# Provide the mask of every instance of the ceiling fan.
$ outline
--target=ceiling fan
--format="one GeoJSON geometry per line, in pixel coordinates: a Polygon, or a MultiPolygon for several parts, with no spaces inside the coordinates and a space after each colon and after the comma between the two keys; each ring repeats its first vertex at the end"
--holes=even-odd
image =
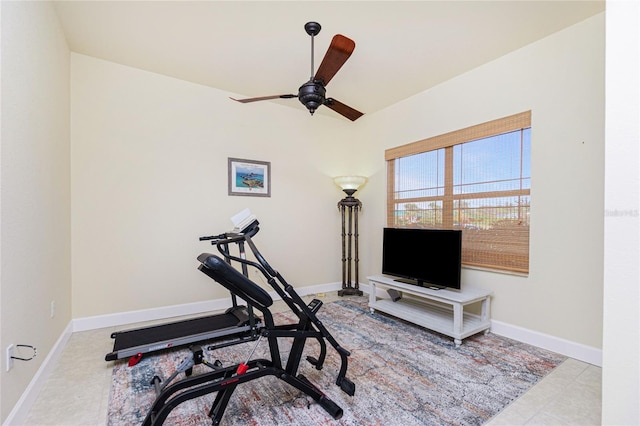
{"type": "Polygon", "coordinates": [[[306,31],[311,37],[311,78],[300,87],[297,94],[286,94],[240,99],[231,98],[232,100],[243,103],[247,103],[266,100],[297,98],[309,111],[313,115],[317,108],[324,105],[353,122],[364,114],[348,106],[333,98],[327,98],[325,87],[347,60],[355,49],[355,42],[340,34],[335,35],[317,71],[314,76],[314,36],[320,32],[321,28],[320,24],[316,22],[309,22],[304,25],[306,31]]]}

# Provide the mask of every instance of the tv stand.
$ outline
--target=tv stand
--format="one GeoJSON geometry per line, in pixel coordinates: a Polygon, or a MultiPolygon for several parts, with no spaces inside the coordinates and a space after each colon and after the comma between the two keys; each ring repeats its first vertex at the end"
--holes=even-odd
{"type": "Polygon", "coordinates": [[[472,288],[455,291],[444,289],[435,290],[430,288],[404,283],[385,276],[369,276],[368,278],[370,286],[369,299],[369,306],[372,314],[377,310],[381,311],[453,338],[456,346],[462,345],[462,339],[481,332],[488,333],[490,328],[490,305],[491,291],[472,288]],[[408,297],[403,297],[395,302],[389,299],[378,297],[377,290],[378,286],[399,291],[408,297]],[[464,307],[476,303],[481,303],[481,311],[480,315],[464,312],[464,307]]]}

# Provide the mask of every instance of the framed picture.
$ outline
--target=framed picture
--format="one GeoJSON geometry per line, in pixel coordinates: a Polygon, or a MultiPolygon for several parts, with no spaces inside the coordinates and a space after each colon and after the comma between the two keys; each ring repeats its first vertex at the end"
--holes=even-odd
{"type": "Polygon", "coordinates": [[[253,196],[270,197],[270,162],[258,161],[234,158],[228,158],[228,194],[240,196],[253,196]]]}

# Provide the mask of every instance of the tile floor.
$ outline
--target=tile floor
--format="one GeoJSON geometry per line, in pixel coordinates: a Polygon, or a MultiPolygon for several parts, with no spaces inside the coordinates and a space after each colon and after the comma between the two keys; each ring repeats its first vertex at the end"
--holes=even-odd
{"type": "MultiPolygon", "coordinates": [[[[112,363],[103,361],[105,354],[111,351],[113,343],[110,337],[112,331],[133,328],[133,326],[116,327],[73,333],[58,364],[46,383],[29,414],[25,424],[29,426],[53,425],[58,426],[94,426],[106,424],[106,417],[112,369],[112,363]]],[[[539,425],[601,425],[601,368],[573,359],[568,359],[529,391],[487,423],[492,426],[539,425]]],[[[284,303],[278,302],[275,310],[285,309],[284,303]]],[[[322,299],[326,302],[334,297],[328,295],[322,299]]]]}

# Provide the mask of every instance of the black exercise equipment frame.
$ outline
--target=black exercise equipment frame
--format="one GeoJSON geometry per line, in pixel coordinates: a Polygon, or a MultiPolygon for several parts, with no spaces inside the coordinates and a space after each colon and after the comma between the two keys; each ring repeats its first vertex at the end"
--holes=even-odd
{"type": "Polygon", "coordinates": [[[265,376],[275,376],[308,395],[336,419],[342,418],[343,410],[301,374],[297,373],[307,338],[319,341],[320,352],[317,358],[308,356],[307,360],[318,370],[322,370],[327,352],[326,339],[339,355],[341,364],[335,384],[352,397],[355,393],[355,384],[346,377],[350,352],[341,346],[316,316],[323,302],[315,298],[307,305],[292,287],[277,271],[272,268],[260,253],[250,237],[257,232],[258,221],[252,224],[250,234],[237,234],[215,243],[225,260],[214,254],[204,253],[197,257],[200,262],[198,269],[228,289],[231,293],[245,301],[248,305],[260,311],[263,317],[263,325],[259,333],[268,340],[270,359],[251,359],[244,363],[222,368],[218,362],[213,364],[199,360],[214,370],[191,376],[192,370],[184,378],[172,384],[167,383],[161,388],[156,377],[153,382],[157,390],[157,397],[143,422],[144,426],[162,425],[174,408],[186,401],[213,393],[217,393],[209,413],[213,425],[219,425],[233,392],[240,385],[265,376]],[[298,318],[298,323],[276,325],[269,308],[274,301],[267,292],[249,279],[246,270],[247,265],[256,268],[264,276],[270,285],[298,318]],[[223,249],[225,245],[246,241],[257,262],[233,256],[223,249]],[[278,342],[278,338],[293,338],[286,365],[283,367],[278,342]],[[231,266],[231,260],[242,264],[244,275],[231,266]],[[240,367],[244,367],[247,372],[240,372],[240,367]]]}

